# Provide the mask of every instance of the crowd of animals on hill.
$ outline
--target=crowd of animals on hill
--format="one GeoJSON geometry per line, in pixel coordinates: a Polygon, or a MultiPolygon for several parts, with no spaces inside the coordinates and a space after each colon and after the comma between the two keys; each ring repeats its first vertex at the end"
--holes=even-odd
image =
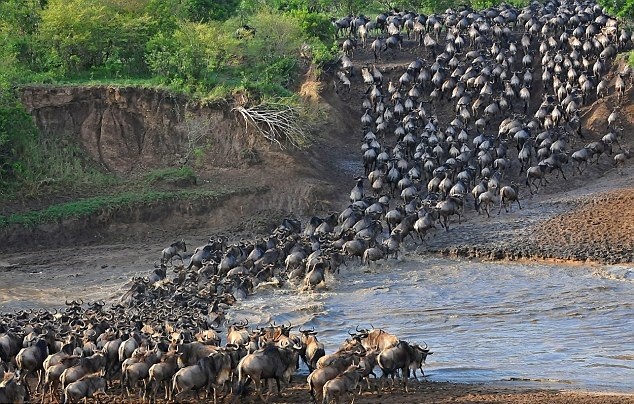
{"type": "Polygon", "coordinates": [[[622,96],[632,81],[632,72],[627,68],[619,73],[612,87],[604,75],[618,52],[631,48],[632,38],[594,2],[549,2],[518,9],[505,5],[476,12],[468,9],[430,15],[400,12],[381,14],[373,22],[360,15],[334,21],[344,38],[342,66],[336,77],[344,89],[359,78],[369,87],[363,99],[363,163],[365,171],[350,193],[350,205],[343,211],[309,219],[303,226],[297,219],[286,219],[266,237],[230,243],[226,237],[213,237],[189,256],[183,239],[162,250],[159,263],[149,275],[131,279],[119,301],[111,304],[73,300],[60,310],[24,310],[0,315],[0,402],[20,402],[39,394],[43,402],[74,402],[118,390],[121,394],[154,402],[160,395],[173,402],[188,396],[189,392],[228,395],[237,401],[251,382],[262,401],[266,401],[261,384],[275,379],[278,391],[289,383],[301,359],[310,372],[307,380],[312,398],[327,403],[359,392],[364,388],[382,390],[386,378],[400,375],[406,391],[410,370],[415,375],[431,353],[429,347],[401,339],[381,329],[357,328],[335,353],[327,354],[314,329],[292,331],[292,324],[251,325],[226,319],[227,309],[264,286],[291,285],[305,291],[321,287],[346,264],[359,258],[363,264],[398,255],[406,236],[420,243],[438,223],[449,232],[451,216],[462,216],[468,198],[473,198],[475,209],[489,215],[494,202],[499,201],[498,213],[514,202],[521,208],[519,184],[507,179],[516,177],[518,169],[531,193],[537,190],[553,172],[563,175],[570,166],[581,175],[585,166],[620,148],[613,160],[621,165],[630,154],[619,146],[618,109],[608,119],[609,134],[572,152],[571,146],[584,140],[578,110],[591,99],[602,96],[613,87],[622,96]],[[365,45],[374,36],[370,49],[378,61],[398,52],[405,40],[425,48],[431,59],[415,59],[396,80],[386,80],[375,64],[356,69],[352,61],[356,37],[365,45]],[[451,122],[441,123],[435,113],[444,102],[456,113],[451,122]],[[530,105],[538,89],[543,95],[540,105],[530,105]],[[533,78],[541,68],[541,88],[536,88],[533,78]],[[380,382],[370,380],[376,368],[382,370],[380,382]]]}
{"type": "MultiPolygon", "coordinates": [[[[381,14],[373,22],[363,16],[342,18],[336,22],[340,33],[349,37],[342,42],[341,68],[336,73],[335,85],[338,91],[349,92],[354,80],[362,81],[368,88],[362,101],[363,161],[370,188],[386,210],[394,201],[401,209],[393,216],[410,218],[402,237],[411,231],[427,232],[439,216],[445,229],[448,216],[461,214],[467,199],[472,196],[476,211],[489,215],[492,204],[499,201],[499,212],[511,202],[519,202],[520,186],[525,185],[531,194],[547,183],[551,172],[566,179],[565,170],[581,175],[590,163],[598,163],[603,156],[612,156],[618,171],[630,156],[630,150],[621,146],[620,106],[633,79],[631,68],[626,64],[610,83],[607,72],[618,53],[631,49],[633,36],[618,27],[617,19],[607,16],[595,2],[551,1],[543,5],[535,2],[520,11],[507,5],[476,12],[469,9],[448,15],[424,15],[412,13],[381,14]],[[590,102],[605,97],[611,90],[618,95],[618,103],[607,119],[607,132],[597,141],[585,142],[579,111],[590,102]],[[415,58],[400,75],[392,73],[389,80],[374,63],[357,68],[352,60],[358,46],[373,52],[375,62],[401,56],[404,40],[411,46],[424,48],[427,57],[415,58]],[[448,111],[446,122],[440,122],[438,110],[448,111]],[[398,190],[401,200],[393,201],[398,190]]],[[[363,193],[355,192],[353,199],[363,197],[363,193]]]]}

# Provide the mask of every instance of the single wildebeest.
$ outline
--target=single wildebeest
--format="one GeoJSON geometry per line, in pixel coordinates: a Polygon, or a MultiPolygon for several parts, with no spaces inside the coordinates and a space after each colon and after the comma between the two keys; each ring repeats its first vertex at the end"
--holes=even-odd
{"type": "Polygon", "coordinates": [[[78,364],[79,364],[80,356],[68,356],[68,355],[58,363],[46,367],[46,361],[44,366],[45,372],[43,394],[43,400],[47,393],[50,393],[51,401],[60,382],[61,375],[65,370],[78,364]]]}
{"type": "Polygon", "coordinates": [[[79,402],[81,399],[92,398],[98,393],[105,394],[105,380],[102,373],[87,375],[80,379],[69,384],[64,390],[64,399],[62,404],[70,404],[79,402]]]}
{"type": "Polygon", "coordinates": [[[214,403],[218,402],[217,401],[216,387],[223,386],[228,379],[231,373],[231,359],[228,353],[224,352],[216,352],[206,357],[202,358],[194,365],[183,368],[177,371],[172,380],[172,390],[170,400],[174,400],[175,396],[191,390],[198,391],[204,387],[208,393],[210,389],[214,389],[214,403]]]}
{"type": "MultiPolygon", "coordinates": [[[[323,398],[322,404],[327,404],[333,402],[341,402],[342,395],[350,398],[359,383],[364,369],[356,365],[351,365],[344,373],[325,383],[322,390],[323,398]]],[[[351,401],[354,402],[354,397],[351,401]]]]}
{"type": "Polygon", "coordinates": [[[303,335],[301,335],[301,342],[305,348],[304,349],[301,355],[303,360],[306,364],[311,373],[317,366],[317,361],[325,355],[324,344],[318,341],[316,337],[317,332],[313,330],[302,330],[300,326],[299,332],[303,335]]]}
{"type": "Polygon", "coordinates": [[[149,376],[149,371],[150,367],[159,362],[162,352],[156,348],[146,352],[135,362],[124,367],[122,366],[121,389],[125,388],[128,398],[131,394],[130,389],[136,388],[140,381],[144,381],[143,385],[148,385],[145,381],[149,376]]]}
{"type": "Polygon", "coordinates": [[[181,238],[181,240],[171,244],[170,246],[162,250],[161,257],[161,264],[166,265],[168,261],[172,266],[172,260],[174,256],[178,256],[182,263],[183,259],[180,253],[180,251],[186,252],[187,250],[185,240],[181,238]]]}
{"type": "Polygon", "coordinates": [[[532,166],[527,169],[526,180],[526,185],[529,186],[529,190],[533,195],[533,185],[535,188],[536,192],[542,184],[543,181],[547,183],[549,182],[545,177],[546,172],[548,168],[548,166],[544,164],[539,164],[536,166],[532,166]],[[539,184],[535,184],[537,180],[539,180],[539,184]]]}
{"type": "Polygon", "coordinates": [[[304,288],[307,290],[311,289],[315,289],[321,283],[325,282],[325,271],[326,267],[324,262],[321,261],[316,264],[313,267],[305,276],[304,283],[304,288]]]}
{"type": "Polygon", "coordinates": [[[202,343],[198,342],[194,342],[188,343],[179,344],[176,351],[179,356],[178,362],[180,367],[195,365],[201,358],[206,357],[213,353],[217,351],[218,347],[211,345],[206,345],[202,343]]]}
{"type": "Polygon", "coordinates": [[[208,386],[210,378],[213,377],[213,371],[211,359],[209,357],[205,357],[198,360],[196,364],[184,367],[177,371],[172,378],[172,385],[170,395],[168,399],[169,401],[173,401],[177,395],[190,391],[196,391],[196,398],[199,399],[199,391],[208,386]]]}
{"type": "Polygon", "coordinates": [[[213,259],[214,245],[209,244],[202,247],[198,247],[190,258],[190,262],[187,268],[188,270],[194,267],[197,269],[199,269],[207,262],[213,259]]]}
{"type": "Polygon", "coordinates": [[[164,386],[165,393],[164,397],[169,397],[171,389],[170,382],[172,378],[178,369],[177,361],[178,357],[176,353],[172,351],[171,353],[166,354],[161,357],[161,362],[155,364],[150,367],[148,372],[149,374],[148,385],[144,399],[152,402],[156,402],[156,393],[161,386],[164,386]]]}
{"type": "Polygon", "coordinates": [[[27,397],[27,392],[25,387],[18,379],[13,373],[6,373],[2,382],[0,382],[0,403],[13,403],[20,404],[24,403],[27,397]]]}
{"type": "Polygon", "coordinates": [[[47,341],[43,339],[38,339],[34,346],[21,349],[16,356],[16,365],[20,372],[20,380],[24,383],[24,387],[26,388],[28,393],[30,393],[28,385],[26,382],[28,374],[37,374],[38,378],[38,382],[36,388],[36,392],[42,383],[43,377],[43,364],[48,355],[48,348],[47,341]]]}
{"type": "Polygon", "coordinates": [[[371,330],[363,329],[356,328],[357,334],[353,337],[358,337],[363,347],[367,350],[375,349],[376,350],[382,351],[388,348],[395,346],[399,343],[399,339],[394,335],[388,333],[381,329],[373,329],[371,330]]]}
{"type": "Polygon", "coordinates": [[[510,211],[509,210],[509,205],[511,201],[516,201],[521,210],[521,205],[519,199],[519,188],[517,184],[513,183],[509,186],[505,186],[500,189],[500,208],[498,214],[500,213],[503,206],[504,206],[506,212],[510,211]]]}
{"type": "Polygon", "coordinates": [[[278,394],[281,390],[281,381],[288,385],[294,371],[295,373],[298,356],[302,346],[294,345],[282,348],[272,345],[267,346],[254,352],[241,359],[238,365],[238,387],[235,392],[236,396],[244,393],[244,388],[248,377],[254,382],[257,393],[263,402],[268,402],[262,394],[261,387],[261,381],[268,379],[275,379],[277,384],[278,394]]]}
{"type": "Polygon", "coordinates": [[[396,371],[401,370],[405,391],[408,392],[407,384],[410,373],[410,367],[413,365],[418,367],[422,365],[426,358],[430,353],[428,348],[423,348],[414,344],[410,344],[405,341],[400,341],[397,345],[382,351],[378,356],[377,361],[382,371],[381,381],[381,390],[383,387],[383,380],[387,377],[395,377],[396,371]]]}
{"type": "Polygon", "coordinates": [[[5,332],[7,333],[0,334],[0,361],[7,363],[11,362],[12,358],[15,357],[22,348],[23,342],[23,337],[16,334],[10,331],[5,332]]]}

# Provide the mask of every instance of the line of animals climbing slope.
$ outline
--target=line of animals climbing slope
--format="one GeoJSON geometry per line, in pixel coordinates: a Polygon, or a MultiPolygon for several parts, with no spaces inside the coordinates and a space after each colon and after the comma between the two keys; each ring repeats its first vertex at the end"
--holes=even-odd
{"type": "MultiPolygon", "coordinates": [[[[69,301],[63,309],[2,313],[0,320],[0,371],[6,375],[0,386],[0,402],[22,402],[29,395],[50,402],[63,395],[63,402],[73,402],[105,392],[156,401],[161,388],[165,400],[183,400],[191,391],[236,400],[248,392],[247,385],[252,382],[261,401],[267,401],[259,385],[274,378],[278,390],[290,383],[301,358],[311,372],[307,380],[312,398],[326,402],[360,393],[360,386],[377,389],[369,378],[378,367],[383,375],[378,389],[383,390],[385,378],[400,375],[406,391],[410,371],[420,370],[431,351],[427,345],[403,340],[384,330],[358,327],[337,351],[328,356],[314,329],[292,332],[293,324],[250,325],[245,321],[227,321],[227,311],[266,285],[308,291],[322,287],[346,265],[359,260],[364,264],[395,256],[410,243],[422,243],[438,223],[447,231],[455,231],[472,197],[474,208],[488,216],[493,205],[499,203],[498,214],[515,202],[521,209],[522,178],[531,193],[551,175],[564,175],[572,164],[581,176],[584,166],[619,148],[613,161],[624,164],[630,152],[620,146],[618,108],[610,117],[606,136],[571,153],[576,142],[584,143],[579,109],[593,98],[602,96],[611,86],[602,82],[617,53],[630,48],[633,39],[594,2],[550,1],[544,4],[534,3],[521,10],[505,5],[482,10],[449,10],[443,14],[385,13],[372,22],[361,16],[335,21],[344,39],[341,69],[334,75],[341,97],[359,79],[368,89],[362,100],[361,137],[364,172],[351,190],[349,206],[339,212],[309,219],[305,224],[288,217],[268,237],[232,242],[226,237],[212,237],[188,257],[186,240],[177,241],[160,253],[160,261],[149,275],[132,278],[117,303],[69,301]],[[423,48],[422,56],[414,59],[402,72],[382,70],[378,62],[409,48],[423,48]],[[358,66],[353,62],[356,37],[365,45],[376,35],[370,49],[376,62],[358,66]],[[450,221],[459,216],[456,228],[450,221]]],[[[615,80],[614,89],[622,94],[632,81],[632,70],[624,69],[615,80]]]]}

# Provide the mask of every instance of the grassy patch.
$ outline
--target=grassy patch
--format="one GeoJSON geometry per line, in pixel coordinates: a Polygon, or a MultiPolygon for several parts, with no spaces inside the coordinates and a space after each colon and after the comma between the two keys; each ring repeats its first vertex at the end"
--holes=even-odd
{"type": "Polygon", "coordinates": [[[179,168],[167,168],[154,170],[144,176],[144,181],[150,184],[154,184],[162,182],[175,182],[181,180],[188,180],[195,177],[195,173],[191,167],[184,166],[179,168]]]}
{"type": "Polygon", "coordinates": [[[52,223],[62,220],[85,217],[107,211],[113,211],[123,208],[127,208],[156,202],[184,200],[193,201],[207,199],[218,199],[240,193],[241,189],[228,189],[223,188],[215,190],[204,190],[165,192],[158,191],[136,192],[127,192],[115,195],[99,196],[66,203],[57,204],[41,210],[13,214],[9,216],[0,216],[0,228],[16,225],[28,227],[33,227],[41,224],[52,223]]]}

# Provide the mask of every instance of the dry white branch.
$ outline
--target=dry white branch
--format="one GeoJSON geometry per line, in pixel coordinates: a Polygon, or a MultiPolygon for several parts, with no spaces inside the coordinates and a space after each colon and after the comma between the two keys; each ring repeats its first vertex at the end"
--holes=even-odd
{"type": "Polygon", "coordinates": [[[262,104],[247,108],[239,106],[232,109],[238,112],[245,121],[247,128],[250,124],[261,134],[270,141],[277,144],[280,148],[285,149],[285,145],[289,144],[296,148],[300,148],[306,144],[308,139],[308,134],[301,124],[301,119],[299,111],[295,108],[291,106],[282,104],[262,104]]]}

